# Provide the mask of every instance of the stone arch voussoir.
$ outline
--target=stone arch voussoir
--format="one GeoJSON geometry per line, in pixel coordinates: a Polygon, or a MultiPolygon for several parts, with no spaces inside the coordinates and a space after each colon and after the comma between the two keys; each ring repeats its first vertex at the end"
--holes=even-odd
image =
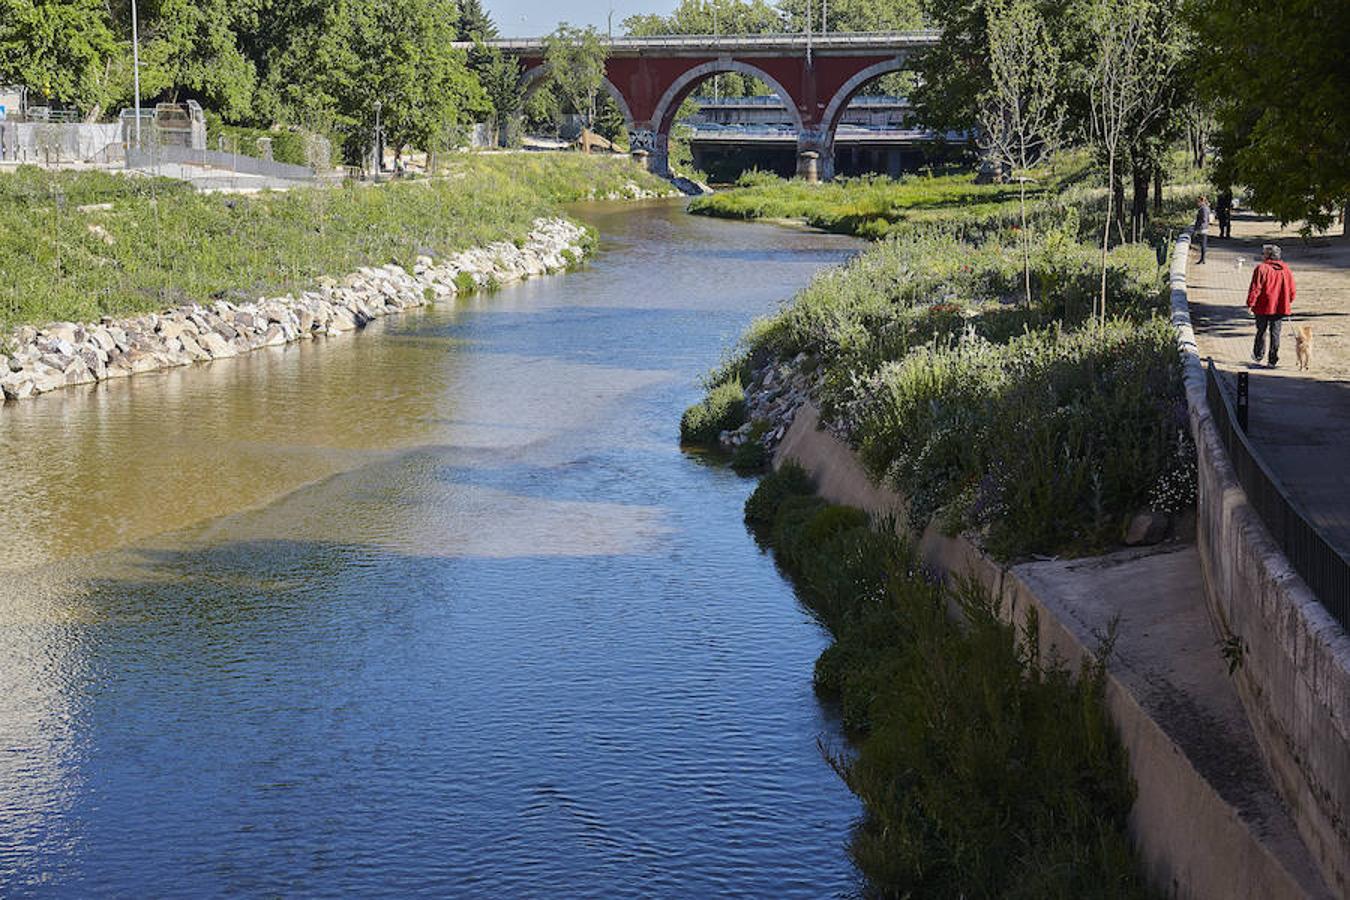
{"type": "Polygon", "coordinates": [[[799,109],[793,95],[769,73],[754,65],[731,58],[723,58],[703,63],[686,70],[667,88],[658,102],[650,124],[654,132],[664,134],[668,132],[678,106],[693,87],[710,76],[726,73],[738,73],[761,80],[781,98],[799,133],[805,130],[799,109]]]}
{"type": "Polygon", "coordinates": [[[828,142],[832,144],[835,131],[839,120],[848,104],[856,93],[869,82],[884,75],[902,71],[907,68],[908,60],[907,54],[899,53],[895,57],[876,63],[861,70],[846,81],[831,98],[821,119],[822,132],[828,142]]]}

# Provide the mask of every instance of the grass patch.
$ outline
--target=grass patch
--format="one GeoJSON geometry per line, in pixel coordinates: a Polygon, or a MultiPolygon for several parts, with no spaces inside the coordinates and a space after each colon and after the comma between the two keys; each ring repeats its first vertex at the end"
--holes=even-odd
{"type": "Polygon", "coordinates": [[[308,289],[319,276],[345,274],[361,266],[396,262],[410,269],[417,255],[438,255],[498,241],[524,240],[535,217],[560,215],[561,204],[621,191],[628,183],[661,190],[667,185],[626,160],[576,154],[461,155],[452,159],[448,177],[388,184],[299,189],[248,196],[198,194],[180,182],[98,173],[48,172],[26,166],[0,179],[0,326],[132,314],[220,298],[235,300],[308,289]]]}
{"type": "MultiPolygon", "coordinates": [[[[743,175],[735,188],[695,199],[689,208],[692,213],[731,219],[799,219],[824,230],[878,240],[903,225],[957,219],[975,225],[1016,215],[1019,205],[1019,187],[1013,184],[977,184],[970,174],[933,175],[919,174],[896,180],[879,175],[837,179],[831,182],[811,183],[797,179],[785,180],[760,171],[743,175]]],[[[1028,189],[1029,199],[1053,195],[1083,175],[1084,161],[1075,159],[1058,169],[1038,173],[1038,181],[1028,189]]]]}
{"type": "Polygon", "coordinates": [[[721,431],[738,429],[746,421],[747,411],[743,387],[739,379],[723,383],[712,389],[703,400],[689,407],[681,418],[681,442],[688,444],[706,446],[715,446],[721,431]]]}
{"type": "Polygon", "coordinates": [[[798,584],[801,597],[835,639],[815,665],[818,692],[839,703],[853,749],[829,754],[836,769],[866,810],[851,839],[851,854],[869,883],[869,895],[889,897],[1147,897],[1125,828],[1134,793],[1124,753],[1105,710],[1105,666],[1094,660],[1078,675],[1026,648],[983,592],[969,586],[951,590],[923,577],[911,549],[892,533],[869,529],[865,514],[812,497],[802,470],[789,466],[763,480],[746,505],[746,520],[769,525],[773,548],[798,584]],[[959,621],[949,614],[954,606],[964,613],[959,621]]]}

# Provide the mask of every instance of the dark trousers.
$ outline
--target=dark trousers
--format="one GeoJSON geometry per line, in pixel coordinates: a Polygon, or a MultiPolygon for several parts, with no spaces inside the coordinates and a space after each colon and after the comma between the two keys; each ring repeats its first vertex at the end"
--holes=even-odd
{"type": "Polygon", "coordinates": [[[1231,218],[1221,214],[1218,218],[1219,232],[1219,236],[1224,239],[1231,238],[1231,218]]]}
{"type": "Polygon", "coordinates": [[[1256,333],[1253,348],[1253,359],[1258,361],[1265,355],[1266,335],[1268,329],[1270,334],[1270,345],[1267,360],[1269,365],[1275,366],[1278,361],[1283,316],[1256,314],[1256,333]]]}
{"type": "Polygon", "coordinates": [[[1207,242],[1208,236],[1206,232],[1201,232],[1195,236],[1200,252],[1199,263],[1204,263],[1206,260],[1207,242]]]}

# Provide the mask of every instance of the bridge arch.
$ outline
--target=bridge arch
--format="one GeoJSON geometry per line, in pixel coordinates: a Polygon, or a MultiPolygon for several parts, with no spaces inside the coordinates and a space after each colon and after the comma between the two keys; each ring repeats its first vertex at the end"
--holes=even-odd
{"type": "Polygon", "coordinates": [[[892,57],[865,67],[848,78],[834,93],[821,116],[817,150],[822,162],[820,175],[827,179],[834,177],[834,145],[836,130],[846,108],[859,91],[869,83],[880,77],[907,69],[909,63],[908,54],[901,52],[892,57]]]}
{"type": "Polygon", "coordinates": [[[794,125],[799,132],[805,127],[794,96],[776,79],[761,68],[734,58],[724,57],[691,67],[674,80],[658,100],[651,122],[652,129],[660,134],[668,134],[678,108],[699,83],[714,75],[732,73],[742,74],[760,80],[778,95],[793,118],[794,125]]]}
{"type": "MultiPolygon", "coordinates": [[[[545,63],[533,67],[523,72],[520,78],[520,84],[523,89],[522,102],[544,85],[544,77],[549,74],[550,66],[545,63]]],[[[622,93],[608,78],[602,76],[602,87],[615,102],[623,117],[626,128],[630,130],[634,127],[634,119],[628,102],[622,93]]]]}

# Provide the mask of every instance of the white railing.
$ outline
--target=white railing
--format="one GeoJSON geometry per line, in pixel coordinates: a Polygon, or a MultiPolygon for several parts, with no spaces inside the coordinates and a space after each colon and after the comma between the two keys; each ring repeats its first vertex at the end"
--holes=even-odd
{"type": "MultiPolygon", "coordinates": [[[[941,35],[937,30],[915,30],[896,32],[842,32],[821,34],[785,33],[739,35],[674,35],[638,37],[624,36],[603,40],[610,53],[692,50],[730,50],[805,49],[809,45],[814,52],[857,49],[911,49],[935,46],[941,35]]],[[[487,46],[510,52],[542,51],[546,45],[546,37],[498,39],[484,42],[487,46]]],[[[459,49],[470,49],[475,46],[472,42],[455,42],[452,46],[459,49]]]]}

